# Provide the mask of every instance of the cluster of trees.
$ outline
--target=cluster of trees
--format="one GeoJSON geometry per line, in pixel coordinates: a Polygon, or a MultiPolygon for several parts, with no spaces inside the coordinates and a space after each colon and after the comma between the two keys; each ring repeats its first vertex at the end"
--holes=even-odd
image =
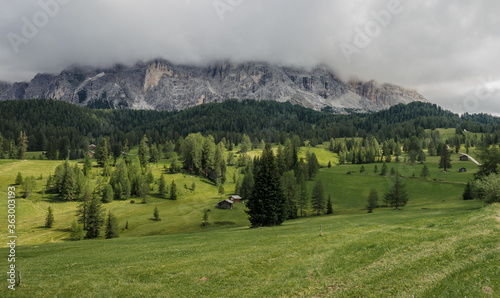
{"type": "Polygon", "coordinates": [[[478,156],[480,161],[482,162],[480,169],[474,176],[474,181],[467,184],[464,190],[463,197],[464,200],[470,200],[475,198],[484,202],[485,204],[500,203],[500,149],[495,146],[491,147],[486,144],[482,144],[479,148],[478,156]]]}
{"type": "Polygon", "coordinates": [[[237,181],[237,190],[243,198],[248,198],[247,205],[250,223],[253,227],[279,225],[285,220],[305,216],[311,202],[313,210],[319,215],[325,208],[325,201],[323,193],[323,188],[320,181],[310,200],[308,195],[305,182],[313,179],[319,169],[319,164],[314,153],[308,152],[305,160],[297,158],[297,149],[291,139],[286,139],[284,147],[279,146],[276,156],[270,145],[266,145],[260,158],[255,158],[244,170],[244,176],[242,181],[237,181]]]}

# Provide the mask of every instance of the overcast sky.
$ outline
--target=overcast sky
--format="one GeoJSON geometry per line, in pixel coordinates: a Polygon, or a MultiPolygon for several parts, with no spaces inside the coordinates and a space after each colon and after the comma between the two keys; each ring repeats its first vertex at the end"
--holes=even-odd
{"type": "Polygon", "coordinates": [[[121,0],[28,0],[24,1],[2,1],[0,5],[0,81],[29,81],[38,72],[57,73],[73,63],[105,67],[115,63],[133,64],[138,61],[161,57],[176,63],[196,64],[200,65],[215,60],[231,60],[237,62],[256,60],[303,67],[326,64],[345,80],[354,76],[360,79],[394,83],[417,90],[431,101],[456,112],[484,112],[500,114],[500,9],[500,0],[470,1],[392,0],[352,1],[304,0],[148,0],[139,1],[121,0]]]}

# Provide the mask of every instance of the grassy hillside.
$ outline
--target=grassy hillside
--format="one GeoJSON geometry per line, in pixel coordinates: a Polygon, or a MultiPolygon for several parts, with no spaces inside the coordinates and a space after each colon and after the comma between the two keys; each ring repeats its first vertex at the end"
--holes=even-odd
{"type": "MultiPolygon", "coordinates": [[[[418,178],[423,164],[387,163],[389,171],[393,167],[404,176],[410,199],[407,206],[399,211],[388,208],[377,208],[372,215],[366,213],[365,206],[370,188],[378,189],[380,201],[392,178],[379,175],[382,165],[377,163],[378,173],[374,173],[375,164],[364,165],[365,173],[360,173],[361,165],[344,165],[320,169],[316,179],[322,179],[326,194],[332,197],[334,214],[329,216],[313,216],[285,222],[281,227],[249,229],[243,204],[235,204],[233,210],[220,210],[213,207],[224,196],[218,195],[216,186],[204,179],[184,174],[166,175],[167,184],[175,179],[179,190],[179,198],[176,202],[155,197],[158,185],[154,184],[147,204],[139,204],[138,198],[104,204],[104,208],[115,213],[122,228],[120,239],[104,240],[67,241],[69,227],[74,217],[78,202],[60,202],[52,195],[41,196],[41,191],[49,175],[61,161],[31,160],[2,160],[0,164],[0,196],[6,197],[7,186],[13,183],[18,172],[38,178],[37,192],[29,199],[17,199],[18,268],[22,271],[23,283],[15,295],[27,297],[80,296],[114,297],[147,295],[152,296],[303,296],[486,296],[500,293],[499,270],[500,252],[500,208],[498,204],[484,208],[479,201],[462,201],[461,196],[465,184],[478,169],[471,161],[459,163],[457,154],[453,154],[451,172],[443,173],[437,166],[439,157],[426,157],[430,174],[428,179],[418,178]],[[52,229],[43,228],[48,205],[54,209],[56,223],[52,229]],[[200,226],[205,208],[210,208],[208,226],[200,226]],[[159,208],[162,221],[156,222],[151,220],[155,206],[159,208]],[[459,167],[467,167],[468,173],[458,173],[459,167]],[[324,235],[319,237],[320,224],[324,235]],[[123,229],[127,221],[129,230],[123,229]],[[193,181],[197,188],[191,190],[193,181]]],[[[337,163],[337,156],[321,147],[312,149],[322,166],[337,163]]],[[[229,166],[225,186],[226,195],[234,192],[233,174],[236,168],[229,166]]],[[[161,175],[165,161],[151,167],[156,180],[161,175]]],[[[0,287],[0,297],[12,295],[5,287],[0,287]]],[[[0,210],[6,210],[6,200],[0,200],[0,210]]],[[[97,177],[102,169],[96,167],[92,170],[97,177]]],[[[0,251],[7,256],[6,241],[0,251]]],[[[302,148],[298,156],[304,156],[307,148],[302,148]]],[[[314,184],[312,180],[307,184],[310,192],[314,184]]],[[[261,153],[257,150],[248,154],[252,156],[261,153]]],[[[0,230],[6,234],[6,225],[0,230]]],[[[2,264],[7,268],[6,257],[2,264]]]]}
{"type": "MultiPolygon", "coordinates": [[[[121,230],[121,237],[129,237],[202,231],[232,227],[248,227],[244,204],[235,204],[233,210],[222,210],[215,208],[216,203],[234,192],[233,174],[238,168],[228,167],[227,180],[224,186],[226,195],[219,195],[217,187],[207,180],[202,178],[185,174],[164,175],[168,184],[175,179],[179,192],[179,199],[175,201],[157,198],[158,185],[154,183],[147,204],[140,204],[141,199],[136,198],[104,204],[104,208],[117,216],[121,230]],[[201,226],[204,209],[210,209],[208,226],[201,226]],[[154,207],[159,208],[162,221],[158,222],[152,221],[154,207]],[[195,190],[190,190],[194,181],[196,186],[195,190]],[[127,221],[129,228],[124,230],[127,221]]],[[[69,228],[77,210],[78,202],[60,202],[54,194],[47,194],[42,198],[41,192],[46,183],[46,179],[62,161],[32,160],[2,160],[0,167],[0,195],[5,196],[7,187],[13,183],[18,172],[25,177],[33,175],[37,180],[36,192],[31,198],[17,200],[18,223],[17,232],[20,237],[19,242],[23,244],[35,244],[66,241],[69,235],[69,228]],[[49,205],[54,209],[55,223],[51,230],[43,227],[49,205]]],[[[321,169],[317,178],[323,180],[326,195],[331,195],[335,212],[340,214],[365,212],[366,199],[371,188],[376,188],[381,199],[391,180],[390,176],[383,177],[379,175],[382,165],[377,163],[378,173],[374,173],[375,164],[364,165],[366,173],[358,173],[362,165],[344,165],[321,169]]],[[[458,162],[458,155],[452,155],[453,167],[449,173],[443,173],[437,166],[439,157],[428,157],[426,163],[430,171],[430,179],[406,179],[410,196],[409,206],[422,206],[429,202],[460,200],[465,183],[470,180],[477,167],[471,162],[458,162]],[[461,166],[469,169],[468,173],[457,173],[461,166]]],[[[411,177],[414,173],[418,178],[423,164],[408,165],[401,163],[388,163],[389,171],[393,167],[406,177],[411,177]]],[[[336,155],[322,148],[310,148],[318,157],[321,166],[326,166],[330,160],[334,165],[338,160],[336,155]]],[[[168,162],[163,160],[157,165],[150,166],[156,179],[165,171],[163,165],[168,162]]],[[[0,210],[6,210],[6,201],[0,201],[0,210]]],[[[97,176],[102,169],[95,167],[92,172],[97,176]]],[[[305,156],[306,148],[301,148],[299,156],[305,156]]],[[[260,149],[248,153],[252,156],[260,153],[260,149]]],[[[315,182],[308,182],[310,192],[315,182]]],[[[22,194],[22,187],[18,186],[18,195],[22,194]]]]}
{"type": "MultiPolygon", "coordinates": [[[[83,297],[164,296],[174,297],[203,296],[235,297],[250,296],[389,296],[463,297],[494,296],[500,292],[499,268],[500,256],[499,222],[500,208],[498,204],[482,209],[475,201],[456,201],[444,203],[427,203],[428,210],[418,206],[408,207],[403,210],[378,209],[372,214],[349,214],[307,218],[284,222],[283,226],[268,228],[251,229],[244,227],[215,231],[135,238],[72,242],[23,246],[18,248],[20,258],[17,264],[23,275],[23,284],[16,291],[16,296],[30,297],[79,296],[83,297]],[[319,225],[323,226],[323,236],[319,236],[319,225]]],[[[0,296],[9,297],[14,295],[3,286],[0,290],[0,296]]],[[[1,254],[7,255],[7,249],[0,249],[1,254]]]]}

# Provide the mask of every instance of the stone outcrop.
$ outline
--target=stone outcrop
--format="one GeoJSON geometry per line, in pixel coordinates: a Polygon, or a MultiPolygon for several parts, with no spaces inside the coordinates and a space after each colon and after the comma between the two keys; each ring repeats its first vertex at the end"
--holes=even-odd
{"type": "Polygon", "coordinates": [[[379,84],[374,81],[366,82],[351,81],[348,85],[344,83],[327,67],[319,66],[309,70],[291,67],[285,67],[263,62],[251,62],[238,64],[226,62],[219,62],[204,66],[177,65],[165,60],[157,59],[146,63],[142,62],[132,66],[117,65],[104,69],[76,66],[69,67],[59,74],[38,74],[28,83],[0,84],[0,100],[36,98],[48,98],[67,101],[79,105],[100,108],[119,108],[173,110],[179,110],[205,103],[221,102],[229,98],[286,101],[318,110],[329,106],[333,111],[342,112],[346,109],[358,111],[377,111],[399,103],[427,100],[415,91],[389,84],[379,84]]]}

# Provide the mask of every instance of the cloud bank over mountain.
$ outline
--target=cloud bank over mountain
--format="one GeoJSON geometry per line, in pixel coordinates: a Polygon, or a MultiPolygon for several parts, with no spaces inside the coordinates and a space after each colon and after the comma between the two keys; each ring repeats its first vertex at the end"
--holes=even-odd
{"type": "Polygon", "coordinates": [[[215,61],[228,60],[233,62],[262,61],[297,67],[311,68],[319,64],[327,65],[340,77],[347,80],[354,76],[362,80],[374,79],[416,89],[430,100],[457,112],[481,112],[500,113],[500,103],[496,100],[500,95],[500,61],[497,57],[500,49],[499,18],[495,15],[500,9],[500,1],[453,1],[449,2],[396,0],[357,1],[239,0],[132,1],[114,0],[105,1],[41,0],[28,3],[15,1],[4,2],[0,11],[0,80],[12,82],[30,80],[37,72],[57,73],[72,64],[106,67],[116,63],[130,64],[161,57],[176,63],[202,65],[215,61]]]}

